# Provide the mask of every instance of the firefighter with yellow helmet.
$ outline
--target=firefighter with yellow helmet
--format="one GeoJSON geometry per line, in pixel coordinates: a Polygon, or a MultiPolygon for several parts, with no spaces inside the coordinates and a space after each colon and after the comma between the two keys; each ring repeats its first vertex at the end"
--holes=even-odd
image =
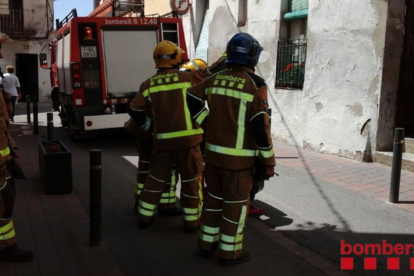
{"type": "Polygon", "coordinates": [[[208,67],[207,63],[204,60],[200,59],[193,59],[181,66],[182,70],[192,70],[207,69],[208,67]]]}
{"type": "Polygon", "coordinates": [[[184,232],[191,232],[198,229],[201,209],[202,195],[200,177],[203,167],[203,162],[199,146],[202,140],[203,131],[192,119],[186,103],[186,89],[200,82],[199,78],[195,77],[192,73],[180,70],[182,49],[170,41],[165,40],[160,42],[154,50],[153,56],[157,70],[157,73],[142,83],[137,94],[129,106],[128,113],[139,128],[145,131],[152,129],[153,147],[150,163],[149,172],[139,197],[137,219],[139,228],[145,228],[149,226],[155,214],[163,192],[171,190],[167,184],[171,177],[172,168],[175,164],[181,180],[180,202],[183,212],[183,220],[184,232]]]}

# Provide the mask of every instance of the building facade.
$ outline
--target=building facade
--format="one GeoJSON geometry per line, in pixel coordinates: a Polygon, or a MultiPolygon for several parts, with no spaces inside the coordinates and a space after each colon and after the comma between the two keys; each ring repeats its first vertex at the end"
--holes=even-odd
{"type": "Polygon", "coordinates": [[[323,0],[202,0],[192,2],[190,11],[184,15],[186,30],[187,47],[191,58],[199,57],[204,58],[210,63],[216,60],[225,50],[226,43],[235,33],[244,32],[252,34],[264,48],[256,73],[265,79],[269,88],[269,101],[272,112],[272,135],[276,140],[303,148],[308,148],[361,161],[370,161],[375,158],[375,152],[392,150],[395,127],[405,127],[406,137],[414,134],[414,116],[409,112],[414,102],[413,44],[414,32],[414,0],[345,0],[339,1],[323,0]]]}
{"type": "Polygon", "coordinates": [[[12,41],[8,40],[1,44],[1,50],[4,57],[0,61],[0,66],[3,72],[8,64],[15,66],[15,73],[19,78],[22,89],[22,101],[26,100],[26,96],[30,96],[31,100],[46,101],[51,92],[49,70],[42,70],[39,66],[38,55],[45,46],[46,48],[53,34],[53,0],[43,0],[39,1],[23,0],[0,0],[0,28],[1,32],[9,36],[12,41]]]}

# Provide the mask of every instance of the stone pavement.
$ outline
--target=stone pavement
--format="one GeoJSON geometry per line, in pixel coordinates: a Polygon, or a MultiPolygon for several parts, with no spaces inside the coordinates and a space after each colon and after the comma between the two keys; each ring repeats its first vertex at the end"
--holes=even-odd
{"type": "MultiPolygon", "coordinates": [[[[20,147],[20,157],[19,162],[26,174],[27,180],[17,182],[17,195],[14,218],[19,247],[34,249],[35,259],[28,263],[0,263],[0,275],[10,276],[17,275],[185,275],[209,275],[213,274],[222,275],[350,275],[339,269],[338,263],[334,263],[291,240],[276,230],[270,229],[258,219],[249,218],[246,233],[246,245],[255,258],[248,263],[229,268],[223,268],[215,262],[210,262],[196,256],[195,236],[190,237],[175,233],[165,232],[172,220],[159,221],[143,234],[136,227],[126,224],[116,227],[118,242],[103,238],[101,246],[89,246],[89,221],[88,208],[79,200],[83,196],[76,189],[70,194],[46,196],[39,187],[38,156],[37,142],[47,137],[44,126],[38,135],[33,135],[32,127],[27,125],[25,115],[19,115],[12,127],[13,134],[20,147]],[[155,248],[162,248],[146,255],[135,248],[146,244],[151,241],[155,248]],[[135,235],[135,239],[127,246],[130,235],[135,235]],[[174,256],[179,256],[182,263],[175,261],[174,256]],[[162,240],[169,238],[164,247],[162,240]],[[174,242],[183,247],[178,249],[174,242]]],[[[279,165],[310,174],[314,177],[384,202],[388,199],[391,168],[375,163],[359,163],[347,159],[298,148],[294,146],[277,143],[275,145],[279,165]]],[[[401,202],[394,205],[414,213],[414,173],[403,171],[401,178],[400,198],[401,202]]],[[[77,172],[76,177],[90,177],[77,172]]],[[[118,201],[125,201],[123,197],[117,197],[118,201]]]]}
{"type": "MultiPolygon", "coordinates": [[[[313,177],[370,197],[380,201],[388,203],[390,190],[391,167],[382,165],[378,163],[362,163],[328,154],[323,154],[316,152],[282,144],[277,144],[278,164],[309,174],[313,177]],[[299,158],[282,158],[285,156],[289,157],[296,156],[299,158]]],[[[389,203],[399,208],[414,212],[414,173],[409,171],[402,170],[400,182],[399,199],[399,203],[389,203]]]]}

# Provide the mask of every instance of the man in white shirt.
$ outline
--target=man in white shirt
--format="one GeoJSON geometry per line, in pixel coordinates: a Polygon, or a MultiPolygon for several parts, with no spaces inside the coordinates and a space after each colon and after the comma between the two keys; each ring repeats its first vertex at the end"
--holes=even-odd
{"type": "Polygon", "coordinates": [[[0,81],[0,83],[3,87],[3,90],[11,96],[12,110],[11,114],[10,115],[10,120],[14,122],[14,117],[15,105],[16,101],[21,98],[21,96],[20,83],[18,78],[14,73],[14,68],[11,64],[6,67],[6,72],[3,77],[0,81]]]}

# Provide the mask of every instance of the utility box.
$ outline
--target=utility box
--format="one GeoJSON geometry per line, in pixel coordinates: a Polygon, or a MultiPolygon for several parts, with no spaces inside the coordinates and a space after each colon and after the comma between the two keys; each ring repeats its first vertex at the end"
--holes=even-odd
{"type": "Polygon", "coordinates": [[[70,193],[73,189],[72,178],[72,166],[71,153],[61,141],[41,141],[38,143],[39,163],[39,170],[41,187],[43,188],[45,193],[49,195],[70,193]]]}

